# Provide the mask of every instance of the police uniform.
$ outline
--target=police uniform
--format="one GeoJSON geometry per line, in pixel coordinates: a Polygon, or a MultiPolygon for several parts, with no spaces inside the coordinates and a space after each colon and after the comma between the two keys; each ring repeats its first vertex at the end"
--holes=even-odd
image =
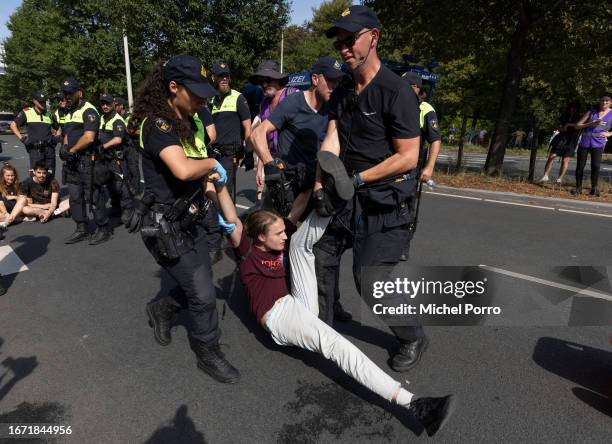
{"type": "Polygon", "coordinates": [[[117,98],[115,102],[122,104],[124,108],[124,112],[122,116],[125,122],[127,136],[124,141],[124,145],[123,150],[128,174],[127,181],[133,196],[138,195],[141,191],[140,153],[139,144],[139,125],[128,110],[128,102],[122,98],[117,98]],[[131,134],[135,132],[137,134],[131,134]]]}
{"type": "MultiPolygon", "coordinates": [[[[27,135],[24,142],[29,158],[31,171],[36,163],[43,160],[51,177],[55,176],[56,164],[55,148],[57,142],[53,135],[53,130],[59,127],[55,119],[51,113],[46,110],[40,113],[33,106],[26,108],[19,112],[14,121],[18,127],[27,126],[27,135]]],[[[44,95],[37,94],[36,100],[44,102],[46,100],[44,95]]]]}
{"type": "MultiPolygon", "coordinates": [[[[410,235],[409,225],[412,219],[410,206],[417,189],[418,172],[416,168],[393,180],[382,180],[376,183],[358,184],[354,198],[334,216],[321,240],[315,246],[316,269],[321,305],[321,317],[329,323],[342,253],[352,244],[353,250],[353,274],[357,289],[361,295],[362,267],[376,267],[383,280],[399,261],[403,246],[407,243],[410,235]]],[[[335,120],[341,149],[340,155],[349,175],[356,175],[375,166],[394,154],[393,139],[412,139],[420,136],[418,99],[415,94],[406,87],[404,81],[381,64],[379,70],[362,91],[357,95],[354,86],[348,82],[335,89],[330,101],[329,120],[335,120]]],[[[338,27],[355,33],[364,28],[379,28],[380,24],[374,13],[364,6],[351,6],[326,34],[333,38],[338,27]]],[[[422,328],[417,325],[390,327],[400,343],[411,344],[423,337],[422,328]]]]}
{"type": "MultiPolygon", "coordinates": [[[[149,318],[155,329],[156,340],[162,345],[169,343],[169,324],[175,312],[181,308],[186,308],[190,319],[189,336],[194,341],[193,348],[199,359],[197,366],[222,382],[236,382],[239,374],[218,351],[218,344],[220,335],[215,289],[212,279],[212,269],[208,253],[206,233],[201,223],[190,218],[197,207],[201,209],[204,203],[202,197],[195,197],[203,185],[201,180],[183,181],[175,177],[170,169],[160,157],[160,153],[169,146],[182,146],[186,157],[197,159],[207,158],[204,125],[196,113],[189,121],[194,135],[193,142],[181,139],[175,130],[172,122],[163,118],[144,119],[140,127],[140,142],[143,174],[145,181],[145,196],[148,201],[150,209],[141,233],[146,247],[158,262],[179,285],[163,298],[148,304],[147,311],[149,318]],[[196,206],[187,211],[181,212],[178,218],[170,218],[170,213],[177,203],[185,200],[196,206]],[[158,329],[164,329],[168,338],[158,336],[158,329]]],[[[176,56],[169,60],[164,67],[164,77],[186,86],[193,93],[200,96],[207,94],[206,99],[214,94],[214,90],[205,80],[205,74],[200,75],[201,62],[191,56],[176,56]]]]}
{"type": "MultiPolygon", "coordinates": [[[[105,194],[100,186],[94,185],[94,161],[97,156],[98,141],[94,140],[90,146],[72,155],[70,160],[64,160],[63,171],[63,183],[67,184],[69,193],[70,213],[77,226],[77,230],[71,238],[67,239],[66,243],[84,240],[87,232],[88,219],[86,211],[86,202],[89,202],[97,228],[97,232],[89,243],[96,243],[100,240],[108,240],[109,232],[107,211],[105,207],[105,194]]],[[[86,131],[94,131],[97,136],[100,126],[100,115],[94,106],[88,102],[81,100],[76,104],[71,104],[64,124],[64,134],[67,142],[64,149],[68,150],[74,146],[86,131]]],[[[62,90],[69,93],[80,90],[80,84],[72,78],[62,83],[62,90]]]]}
{"type": "MultiPolygon", "coordinates": [[[[213,119],[217,133],[213,148],[221,156],[218,160],[226,170],[228,174],[228,179],[227,188],[230,196],[233,196],[236,171],[234,167],[234,159],[236,156],[240,157],[242,152],[244,134],[242,124],[247,119],[250,123],[251,116],[248,103],[245,97],[238,91],[231,89],[228,94],[213,97],[210,101],[209,106],[213,119]]],[[[231,74],[228,65],[224,63],[220,63],[213,66],[212,71],[214,75],[231,74]]]]}
{"type": "MultiPolygon", "coordinates": [[[[128,173],[124,153],[125,146],[123,142],[121,144],[102,151],[102,156],[103,160],[107,165],[112,175],[106,186],[109,192],[113,209],[117,210],[119,207],[122,212],[133,209],[133,196],[128,185],[128,173]]],[[[100,127],[98,138],[101,145],[105,144],[117,136],[123,140],[127,137],[125,122],[121,116],[116,111],[112,110],[109,114],[102,114],[100,121],[100,127]]],[[[105,97],[104,100],[112,100],[112,97],[105,97]]]]}

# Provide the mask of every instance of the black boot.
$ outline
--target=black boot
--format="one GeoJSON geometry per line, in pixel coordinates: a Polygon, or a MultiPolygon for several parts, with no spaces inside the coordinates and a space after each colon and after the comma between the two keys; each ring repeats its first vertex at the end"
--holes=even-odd
{"type": "Polygon", "coordinates": [[[427,346],[428,341],[425,337],[409,343],[405,343],[401,344],[398,353],[392,358],[390,366],[394,370],[398,372],[404,372],[409,370],[417,364],[427,346]]]}
{"type": "Polygon", "coordinates": [[[352,315],[344,309],[342,305],[339,301],[335,301],[333,305],[334,316],[334,320],[337,321],[344,322],[348,322],[352,320],[352,315]]]}
{"type": "Polygon", "coordinates": [[[155,301],[147,304],[146,311],[149,321],[149,325],[153,328],[155,340],[162,346],[168,346],[171,342],[171,329],[177,310],[176,306],[160,301],[155,301]]]}
{"type": "Polygon", "coordinates": [[[346,201],[352,198],[354,194],[354,186],[352,178],[348,176],[346,169],[339,157],[332,153],[325,151],[319,151],[317,155],[318,163],[323,173],[325,173],[325,180],[331,182],[333,185],[333,190],[339,198],[346,201]]]}
{"type": "Polygon", "coordinates": [[[91,238],[89,242],[89,245],[97,245],[106,242],[111,239],[112,236],[110,232],[107,227],[98,227],[98,228],[94,234],[91,238]]]}
{"type": "Polygon", "coordinates": [[[65,244],[73,244],[87,239],[89,236],[87,232],[87,227],[85,223],[78,223],[75,231],[65,240],[65,244]]]}
{"type": "Polygon", "coordinates": [[[411,403],[409,409],[415,416],[423,426],[429,436],[433,436],[440,430],[441,430],[451,416],[456,406],[456,401],[454,396],[450,395],[445,397],[439,397],[433,398],[429,397],[419,398],[411,403]]]}
{"type": "Polygon", "coordinates": [[[211,377],[219,382],[226,383],[235,383],[239,381],[240,377],[239,371],[230,364],[220,350],[219,345],[213,346],[207,346],[202,343],[197,343],[194,350],[198,359],[197,367],[211,376],[211,377]]]}

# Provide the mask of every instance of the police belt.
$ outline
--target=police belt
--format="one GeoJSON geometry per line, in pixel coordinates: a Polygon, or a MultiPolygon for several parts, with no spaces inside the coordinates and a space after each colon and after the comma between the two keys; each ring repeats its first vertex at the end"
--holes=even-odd
{"type": "MultiPolygon", "coordinates": [[[[362,188],[375,188],[386,184],[403,182],[416,179],[418,176],[419,170],[416,168],[414,169],[402,174],[393,176],[379,180],[379,181],[367,183],[362,186],[362,188]]],[[[357,174],[356,172],[353,174],[357,174]]]]}
{"type": "Polygon", "coordinates": [[[237,151],[241,148],[241,143],[231,143],[227,144],[212,144],[211,149],[213,153],[213,157],[217,157],[217,155],[224,156],[224,157],[229,156],[234,156],[237,151]]]}

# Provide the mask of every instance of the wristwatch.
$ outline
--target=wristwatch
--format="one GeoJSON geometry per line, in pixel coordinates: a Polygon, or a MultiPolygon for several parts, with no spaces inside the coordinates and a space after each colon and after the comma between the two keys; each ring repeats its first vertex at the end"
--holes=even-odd
{"type": "Polygon", "coordinates": [[[359,188],[364,185],[365,185],[365,183],[361,177],[359,172],[353,176],[353,181],[355,188],[359,188]]]}

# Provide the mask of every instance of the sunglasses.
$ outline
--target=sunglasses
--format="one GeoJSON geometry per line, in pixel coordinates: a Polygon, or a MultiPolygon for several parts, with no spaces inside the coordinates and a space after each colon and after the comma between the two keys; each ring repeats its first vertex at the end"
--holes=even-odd
{"type": "Polygon", "coordinates": [[[341,40],[337,40],[333,42],[333,47],[337,50],[341,50],[345,45],[348,49],[352,48],[361,35],[362,35],[371,31],[371,29],[367,29],[357,34],[354,34],[346,38],[341,40]]]}

